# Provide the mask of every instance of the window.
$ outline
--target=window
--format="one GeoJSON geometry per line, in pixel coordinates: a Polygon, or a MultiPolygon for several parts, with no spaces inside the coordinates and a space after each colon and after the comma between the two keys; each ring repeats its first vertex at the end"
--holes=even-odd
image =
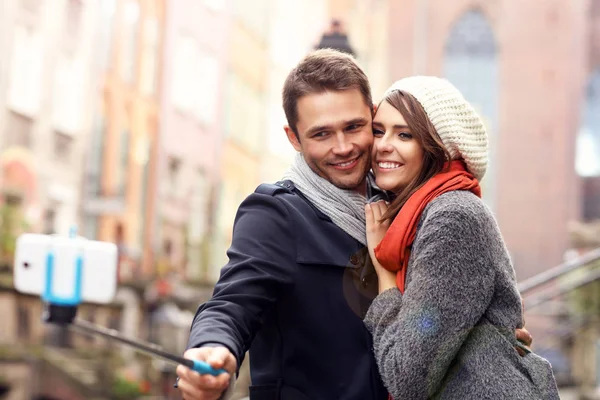
{"type": "Polygon", "coordinates": [[[52,206],[45,210],[43,219],[44,227],[44,234],[50,235],[55,233],[55,228],[56,214],[57,214],[54,206],[52,206]]]}
{"type": "Polygon", "coordinates": [[[7,206],[15,207],[17,208],[21,206],[23,202],[23,198],[20,194],[12,193],[5,193],[3,195],[4,197],[4,201],[7,206]]]}
{"type": "Polygon", "coordinates": [[[38,13],[41,5],[41,0],[20,0],[20,4],[22,9],[33,13],[38,13]]]}
{"type": "Polygon", "coordinates": [[[194,185],[191,204],[191,218],[188,227],[189,228],[188,235],[190,242],[197,242],[201,241],[206,231],[207,226],[208,202],[210,194],[210,186],[205,173],[202,169],[196,172],[196,181],[194,185]]]}
{"type": "Polygon", "coordinates": [[[213,123],[215,115],[217,102],[216,101],[219,66],[216,58],[205,53],[199,53],[198,57],[195,83],[196,97],[193,111],[195,116],[204,123],[209,125],[213,123]]]}
{"type": "Polygon", "coordinates": [[[12,111],[7,111],[8,115],[5,135],[4,136],[4,141],[5,147],[17,146],[29,148],[31,144],[33,122],[30,118],[12,111]]]}
{"type": "Polygon", "coordinates": [[[41,82],[42,76],[42,63],[43,55],[42,40],[40,32],[33,28],[23,25],[17,25],[14,30],[14,35],[11,59],[10,64],[7,100],[8,107],[14,111],[29,116],[35,116],[39,110],[41,102],[42,88],[41,82]]]}
{"type": "Polygon", "coordinates": [[[104,70],[108,67],[111,56],[113,40],[114,20],[116,8],[116,0],[101,0],[101,10],[100,21],[98,25],[99,33],[99,44],[98,48],[99,62],[100,69],[104,70]]]}
{"type": "Polygon", "coordinates": [[[591,12],[590,14],[592,18],[599,18],[600,16],[600,0],[592,0],[591,5],[591,12]]]}
{"type": "Polygon", "coordinates": [[[119,152],[119,156],[118,161],[116,164],[116,191],[117,195],[121,196],[125,196],[126,192],[127,181],[129,166],[129,146],[131,133],[127,129],[123,129],[120,134],[119,152]]]}
{"type": "Polygon", "coordinates": [[[235,17],[241,21],[246,28],[252,32],[262,40],[266,40],[269,32],[269,8],[272,6],[268,0],[256,0],[252,1],[242,0],[234,0],[233,7],[235,17]]]}
{"type": "Polygon", "coordinates": [[[17,305],[17,323],[18,321],[17,330],[17,334],[20,339],[26,341],[30,339],[31,326],[30,325],[30,313],[28,308],[22,304],[17,305]]]}
{"type": "Polygon", "coordinates": [[[150,143],[147,137],[143,137],[138,140],[136,148],[136,157],[135,155],[136,163],[141,167],[141,185],[139,203],[139,207],[141,218],[141,222],[138,228],[138,242],[139,248],[144,248],[144,236],[148,222],[146,217],[149,181],[150,167],[149,157],[150,155],[150,143]]]}
{"type": "Polygon", "coordinates": [[[182,167],[182,163],[180,159],[176,157],[170,157],[168,163],[168,178],[171,185],[170,191],[170,195],[178,196],[181,189],[180,180],[181,171],[182,167]]]}
{"type": "Polygon", "coordinates": [[[56,158],[64,162],[69,162],[72,150],[74,140],[71,136],[58,132],[54,132],[54,154],[56,158]]]}
{"type": "Polygon", "coordinates": [[[143,49],[141,71],[141,90],[142,94],[149,96],[154,94],[156,90],[158,70],[159,62],[158,63],[159,51],[159,21],[155,18],[148,18],[144,24],[143,49]]]}
{"type": "Polygon", "coordinates": [[[52,112],[52,121],[53,127],[61,132],[75,134],[81,129],[84,103],[85,103],[83,88],[85,87],[84,66],[82,60],[73,56],[62,54],[58,58],[55,70],[53,91],[52,112]]]}
{"type": "Polygon", "coordinates": [[[204,5],[210,10],[215,12],[219,12],[224,10],[226,5],[226,0],[203,0],[204,5]]]}
{"type": "Polygon", "coordinates": [[[473,9],[465,13],[457,22],[451,31],[445,46],[444,75],[449,80],[462,92],[465,97],[477,110],[481,115],[487,127],[489,140],[489,165],[485,177],[482,182],[484,200],[493,210],[496,196],[496,172],[499,168],[496,154],[498,146],[496,137],[497,133],[499,81],[499,73],[497,47],[493,31],[485,16],[479,10],[473,9]]]}
{"type": "Polygon", "coordinates": [[[106,133],[106,124],[104,116],[101,111],[96,113],[94,124],[91,135],[90,142],[88,162],[89,161],[87,183],[86,181],[88,195],[92,197],[100,195],[102,191],[101,180],[104,161],[104,141],[106,133]]]}
{"type": "Polygon", "coordinates": [[[135,81],[138,31],[139,27],[140,7],[137,0],[128,0],[124,3],[123,12],[123,31],[122,38],[123,42],[122,57],[122,62],[121,66],[122,70],[121,76],[125,81],[132,83],[135,81]]]}
{"type": "Polygon", "coordinates": [[[213,124],[216,110],[215,96],[217,92],[219,66],[217,58],[200,50],[198,45],[193,38],[181,36],[176,44],[173,76],[172,97],[173,106],[182,112],[193,115],[200,121],[207,124],[213,124]]]}
{"type": "Polygon", "coordinates": [[[577,139],[576,166],[577,173],[581,176],[589,177],[596,176],[600,176],[600,67],[590,76],[587,86],[585,96],[585,103],[582,110],[580,130],[577,139]]]}
{"type": "Polygon", "coordinates": [[[69,39],[77,38],[80,34],[82,24],[83,10],[83,0],[68,0],[66,8],[65,29],[65,34],[68,40],[69,39]]]}
{"type": "Polygon", "coordinates": [[[247,84],[235,74],[231,73],[228,79],[228,84],[226,96],[227,124],[226,132],[229,136],[249,150],[256,153],[260,151],[262,147],[263,131],[263,104],[262,97],[247,84]]]}
{"type": "Polygon", "coordinates": [[[92,215],[84,216],[83,232],[83,236],[88,239],[93,240],[97,240],[98,230],[98,217],[92,215]]]}

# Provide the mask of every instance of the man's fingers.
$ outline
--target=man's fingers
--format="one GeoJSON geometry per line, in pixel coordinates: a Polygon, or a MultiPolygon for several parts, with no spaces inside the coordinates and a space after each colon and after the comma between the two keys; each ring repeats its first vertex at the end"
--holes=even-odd
{"type": "Polygon", "coordinates": [[[195,399],[217,399],[229,385],[230,374],[225,373],[218,376],[207,375],[202,375],[180,364],[177,368],[177,374],[180,378],[178,383],[178,387],[184,395],[184,398],[195,399]]]}
{"type": "Polygon", "coordinates": [[[223,347],[214,348],[210,355],[208,356],[207,361],[213,368],[218,369],[224,368],[230,373],[234,373],[237,367],[235,358],[227,348],[223,347]]]}
{"type": "Polygon", "coordinates": [[[184,354],[184,358],[195,360],[206,361],[207,357],[211,353],[213,349],[210,347],[203,347],[201,348],[194,348],[187,350],[184,354]]]}
{"type": "Polygon", "coordinates": [[[532,345],[533,339],[532,335],[524,328],[516,330],[516,334],[517,340],[529,347],[532,345]]]}
{"type": "Polygon", "coordinates": [[[178,388],[186,400],[201,400],[205,399],[201,390],[195,387],[189,382],[185,380],[181,379],[178,384],[178,388]]]}

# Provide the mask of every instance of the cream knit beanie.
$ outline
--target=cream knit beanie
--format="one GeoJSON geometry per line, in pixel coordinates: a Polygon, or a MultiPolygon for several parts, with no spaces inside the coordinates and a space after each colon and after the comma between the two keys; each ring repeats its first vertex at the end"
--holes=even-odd
{"type": "Polygon", "coordinates": [[[459,91],[448,81],[442,78],[426,76],[413,76],[396,81],[386,92],[384,98],[392,92],[398,90],[408,93],[415,97],[422,106],[432,123],[453,160],[463,159],[468,169],[480,182],[486,171],[488,160],[488,137],[482,121],[471,105],[467,102],[459,91]]]}

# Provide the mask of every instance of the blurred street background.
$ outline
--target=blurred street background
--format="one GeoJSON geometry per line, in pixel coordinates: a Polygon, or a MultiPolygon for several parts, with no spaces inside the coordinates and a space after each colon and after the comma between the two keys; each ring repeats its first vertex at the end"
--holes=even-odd
{"type": "Polygon", "coordinates": [[[334,47],[354,54],[369,76],[376,100],[393,81],[415,73],[448,77],[483,114],[491,136],[491,165],[483,182],[484,199],[497,217],[516,270],[526,309],[526,326],[534,336],[534,350],[551,361],[565,399],[600,399],[600,146],[600,0],[0,0],[0,399],[179,399],[173,367],[106,341],[42,325],[40,299],[15,292],[12,279],[15,238],[22,232],[66,234],[74,223],[83,237],[117,243],[119,250],[119,291],[112,305],[82,304],[77,317],[153,342],[181,355],[197,305],[208,299],[226,258],[235,212],[241,201],[261,183],[278,181],[294,154],[284,134],[280,91],[287,72],[306,54],[316,47],[334,47]]]}

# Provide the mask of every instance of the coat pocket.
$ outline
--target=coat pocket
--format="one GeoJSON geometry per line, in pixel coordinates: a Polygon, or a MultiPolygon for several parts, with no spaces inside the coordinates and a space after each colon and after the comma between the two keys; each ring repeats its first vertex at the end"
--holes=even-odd
{"type": "Polygon", "coordinates": [[[548,361],[538,355],[533,353],[530,353],[522,357],[522,361],[528,371],[531,378],[534,384],[542,395],[542,398],[550,400],[558,400],[560,399],[555,379],[553,373],[551,365],[548,361]]]}
{"type": "Polygon", "coordinates": [[[268,384],[266,385],[251,385],[249,388],[249,396],[250,400],[281,400],[280,393],[280,386],[276,384],[268,384]]]}
{"type": "Polygon", "coordinates": [[[311,400],[307,396],[297,389],[285,385],[270,384],[266,385],[253,385],[249,387],[250,400],[311,400]]]}
{"type": "Polygon", "coordinates": [[[511,355],[514,360],[528,373],[529,379],[540,394],[541,398],[545,400],[560,400],[559,393],[550,363],[540,356],[532,352],[527,353],[525,356],[520,356],[516,350],[517,347],[523,347],[523,345],[517,340],[515,336],[500,331],[496,326],[489,324],[489,326],[493,327],[496,334],[515,348],[511,355]]]}

